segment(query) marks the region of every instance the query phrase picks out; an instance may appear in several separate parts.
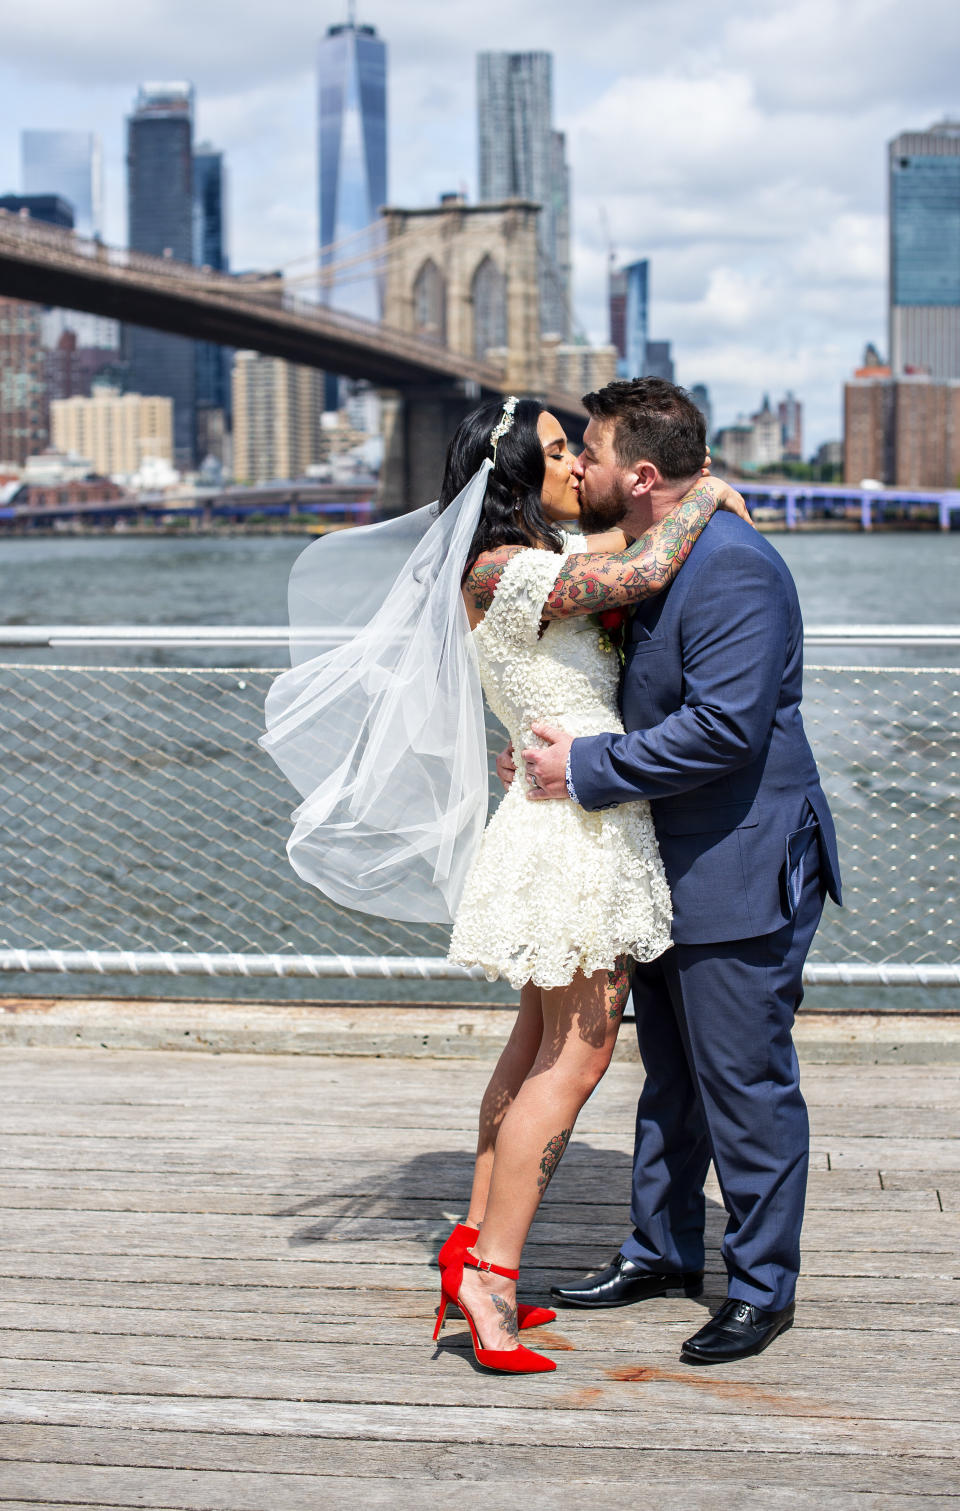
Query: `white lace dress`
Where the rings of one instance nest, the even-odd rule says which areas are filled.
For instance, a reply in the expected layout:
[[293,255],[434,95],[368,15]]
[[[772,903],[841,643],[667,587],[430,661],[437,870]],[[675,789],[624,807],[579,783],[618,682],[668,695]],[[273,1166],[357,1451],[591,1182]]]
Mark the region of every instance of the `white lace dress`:
[[[662,954],[670,945],[671,903],[647,802],[639,801],[591,813],[569,801],[529,801],[523,767],[487,826],[454,922],[448,958],[454,963],[481,966],[489,979],[505,978],[516,988],[529,981],[545,989],[569,984],[576,973],[612,970],[621,955],[646,962]],[[614,651],[604,650],[597,627],[586,615],[551,621],[540,636],[543,605],[567,555],[527,548],[513,556],[502,574],[491,606],[473,634],[484,692],[493,711],[506,728],[517,753],[540,743],[530,732],[533,722],[547,722],[576,737],[623,729],[618,710],[619,659]]]

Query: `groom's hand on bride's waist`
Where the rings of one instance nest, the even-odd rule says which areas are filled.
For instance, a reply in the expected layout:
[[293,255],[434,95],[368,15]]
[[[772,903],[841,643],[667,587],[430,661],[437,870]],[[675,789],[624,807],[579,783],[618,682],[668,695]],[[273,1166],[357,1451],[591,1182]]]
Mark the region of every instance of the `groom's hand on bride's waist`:
[[533,724],[532,733],[545,742],[543,747],[525,749],[522,753],[528,780],[528,798],[533,801],[548,799],[568,801],[570,796],[566,780],[568,759],[573,737],[552,726],[544,724]]

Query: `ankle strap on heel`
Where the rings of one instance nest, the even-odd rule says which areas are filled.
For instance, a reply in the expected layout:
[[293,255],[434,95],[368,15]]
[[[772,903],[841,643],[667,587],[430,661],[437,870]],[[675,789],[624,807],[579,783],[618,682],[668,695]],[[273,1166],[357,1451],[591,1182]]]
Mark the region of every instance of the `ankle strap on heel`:
[[492,1273],[511,1280],[517,1280],[519,1276],[519,1270],[508,1269],[484,1260],[479,1259],[468,1253],[464,1253],[464,1265],[483,1271]]

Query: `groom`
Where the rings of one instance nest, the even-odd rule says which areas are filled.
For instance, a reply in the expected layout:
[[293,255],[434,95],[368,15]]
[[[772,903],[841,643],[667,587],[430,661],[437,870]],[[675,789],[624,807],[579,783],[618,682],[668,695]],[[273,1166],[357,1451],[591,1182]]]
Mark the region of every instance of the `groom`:
[[[573,739],[550,726],[533,726],[546,748],[523,751],[533,799],[573,800],[590,811],[648,798],[674,903],[673,949],[634,973],[636,1025],[645,1078],[637,1113],[630,1234],[607,1270],[551,1292],[563,1303],[583,1307],[619,1306],[677,1289],[700,1295],[704,1261],[704,1179],[713,1160],[728,1217],[722,1252],[728,1274],[728,1301],[682,1348],[681,1359],[692,1364],[722,1363],[759,1352],[792,1323],[808,1159],[808,1122],[790,1030],[802,996],[801,973],[827,894],[841,902],[835,829],[800,715],[803,627],[794,583],[780,555],[735,513],[717,511],[668,590],[640,605],[627,629],[621,700],[625,733]],[[590,418],[579,463],[584,510],[591,527],[618,523],[636,537],[668,513],[695,479],[706,453],[704,419],[683,390],[659,379],[612,383],[583,399]]]

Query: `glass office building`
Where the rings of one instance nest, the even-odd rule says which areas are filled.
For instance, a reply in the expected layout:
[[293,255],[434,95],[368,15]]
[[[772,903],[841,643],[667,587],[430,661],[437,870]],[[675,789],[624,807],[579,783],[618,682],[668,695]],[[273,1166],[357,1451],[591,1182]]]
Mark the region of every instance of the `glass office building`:
[[542,332],[570,336],[570,187],[564,136],[552,128],[552,54],[545,52],[482,52],[477,59],[477,90],[480,200],[491,202],[517,197],[541,204],[539,236]]
[[[331,26],[319,45],[318,88],[319,227],[322,265],[362,258],[379,244],[379,213],[387,200],[387,145],[386,46],[373,27],[350,23]],[[371,320],[382,318],[382,283],[369,261],[359,260],[354,269],[346,269],[323,287],[324,303]]]
[[[380,321],[383,309],[383,278],[374,258],[383,238],[379,212],[387,202],[387,48],[372,26],[358,25],[352,18],[348,23],[331,26],[318,46],[318,115],[319,229],[321,270],[330,270],[322,278],[320,292],[323,303],[368,320]],[[329,373],[325,383],[325,406],[329,411],[341,407],[341,380]],[[353,264],[338,271],[331,270],[339,261]]]
[[21,184],[24,195],[59,195],[73,207],[74,227],[78,235],[89,237],[102,235],[102,176],[100,139],[94,134],[68,130],[23,130],[21,134]]
[[889,144],[890,316],[890,352],[894,376],[925,370],[938,379],[960,379],[960,121],[944,121],[923,132],[904,132]]
[[[24,199],[34,201],[54,195],[71,206],[73,228],[78,235],[87,238],[100,237],[103,231],[102,158],[100,139],[96,134],[69,130],[40,130],[21,131],[21,185]],[[120,345],[120,326],[114,321],[80,312],[52,308],[44,313],[44,345],[53,348],[67,329],[74,333],[78,348],[115,351]],[[35,208],[28,208],[33,218],[50,219]]]
[[[127,125],[127,156],[129,243],[130,249],[187,263],[194,261],[193,124],[193,89],[188,83],[142,85]],[[194,343],[185,338],[129,325],[125,330],[125,347],[130,369],[129,387],[143,395],[171,397],[174,403],[174,450],[178,467],[189,470],[195,459],[194,415],[196,392],[196,364]]]
[[624,355],[618,367],[619,376],[627,378],[635,378],[646,375],[648,356],[649,300],[649,263],[646,258],[628,265],[622,270],[625,286]]
[[[194,260],[199,266],[226,272],[228,265],[226,238],[226,180],[223,154],[204,142],[196,148],[193,159],[194,225]],[[200,411],[215,409],[227,416],[230,410],[229,353],[223,346],[199,341],[196,345],[196,402],[200,429]],[[197,456],[210,449],[208,445],[198,444]]]

